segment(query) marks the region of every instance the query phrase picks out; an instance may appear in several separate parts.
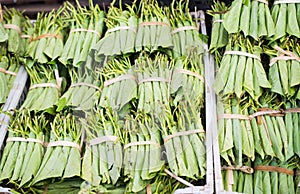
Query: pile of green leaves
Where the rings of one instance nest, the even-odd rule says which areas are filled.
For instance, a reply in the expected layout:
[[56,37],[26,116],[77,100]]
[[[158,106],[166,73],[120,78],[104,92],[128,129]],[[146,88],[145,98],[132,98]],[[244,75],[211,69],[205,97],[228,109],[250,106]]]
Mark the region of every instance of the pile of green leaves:
[[128,190],[132,192],[138,192],[143,190],[158,174],[163,168],[164,162],[161,158],[161,138],[159,126],[155,123],[153,118],[150,117],[145,114],[138,114],[135,118],[131,117],[127,117],[125,123],[124,130],[125,128],[124,143],[126,147],[129,143],[142,142],[146,142],[150,141],[158,145],[151,144],[141,145],[133,145],[129,147],[124,148],[124,176],[130,181]]
[[[221,157],[225,160],[227,164],[241,166],[245,156],[253,161],[258,154],[263,160],[267,157],[273,157],[282,162],[286,161],[296,155],[299,155],[299,146],[298,142],[300,137],[297,129],[299,128],[299,113],[295,112],[290,112],[290,108],[294,108],[298,106],[296,102],[290,102],[286,101],[284,107],[280,106],[282,104],[274,104],[274,97],[267,96],[261,100],[261,105],[254,106],[255,103],[247,101],[247,98],[243,101],[233,98],[229,100],[225,104],[219,103],[218,108],[219,120],[218,124],[219,132],[219,144]],[[229,118],[223,117],[224,114],[235,115],[239,115],[244,118]],[[259,116],[250,117],[252,114],[255,114]],[[268,113],[263,113],[264,111],[270,112]],[[279,111],[281,107],[283,111]]]
[[137,72],[138,84],[139,82],[138,89],[138,100],[137,111],[145,113],[161,113],[164,105],[170,104],[169,95],[170,97],[169,88],[169,84],[171,79],[172,71],[174,64],[173,60],[170,61],[165,55],[158,54],[154,56],[154,59],[152,59],[146,55],[138,58],[135,62],[135,71]]
[[214,54],[215,58],[217,64],[220,64],[221,59],[224,52],[224,47],[228,44],[229,38],[228,32],[225,30],[224,25],[224,14],[228,11],[228,7],[226,6],[224,2],[221,2],[217,1],[207,13],[213,17],[212,22],[212,29],[210,38],[211,38],[210,44],[209,47],[210,52]]
[[[264,153],[268,154],[267,149],[265,152],[260,150],[264,148],[263,147],[262,143],[266,144],[266,146],[271,147],[270,142],[268,142],[266,131],[262,123],[260,123],[261,130],[258,130],[258,127],[256,119],[254,119],[250,122],[249,120],[228,119],[218,118],[218,128],[219,134],[218,138],[220,150],[221,157],[225,160],[227,164],[232,165],[242,166],[243,156],[247,157],[253,160],[255,159],[255,147],[258,153]],[[224,103],[219,102],[217,107],[218,111],[218,115],[220,118],[222,114],[241,114],[246,116],[249,115],[248,109],[241,106],[239,101],[235,98],[233,98]],[[260,132],[262,134],[256,134]]]
[[193,102],[198,111],[204,106],[204,95],[205,81],[203,76],[204,72],[203,54],[198,54],[195,52],[188,57],[184,57],[180,59],[176,60],[171,79],[170,86],[170,93],[173,99],[172,103],[176,106],[181,100],[185,100],[186,96]]
[[38,111],[42,111],[53,107],[53,105],[57,104],[59,99],[60,93],[60,88],[57,84],[57,80],[56,80],[54,71],[55,67],[56,66],[48,65],[35,65],[35,66],[31,68],[27,67],[26,68],[30,78],[31,87],[35,85],[36,84],[51,83],[55,86],[58,86],[56,87],[45,87],[29,88],[29,91],[25,100],[21,107],[21,109],[25,109]]
[[163,8],[159,6],[157,0],[147,0],[141,2],[141,6],[140,17],[138,21],[138,29],[135,42],[135,50],[138,52],[142,51],[153,52],[161,48],[169,49],[172,48],[173,44],[172,40],[170,22],[167,13],[169,12],[167,7]]
[[[178,176],[183,176],[187,178],[196,179],[201,179],[206,173],[206,159],[205,136],[205,132],[203,128],[201,118],[199,117],[200,113],[196,111],[196,107],[190,101],[186,99],[182,101],[175,109],[174,113],[172,113],[170,108],[165,107],[163,114],[159,115],[158,116],[157,120],[159,120],[160,127],[162,131],[162,136],[164,140],[165,152],[168,164],[167,165],[171,172]],[[187,132],[191,130],[199,130],[202,132],[198,132],[185,135],[175,136],[171,138],[167,139],[167,136],[177,134],[180,132]]]
[[230,170],[222,170],[222,175],[224,187],[224,190],[231,192],[236,192],[248,194],[253,194],[254,192],[254,185],[253,174],[253,170],[251,167],[251,162],[249,161],[245,161],[243,167],[247,168],[246,171],[238,169]]
[[[89,114],[88,113],[87,122],[82,121],[85,127],[86,135],[86,142],[87,144],[83,158],[82,165],[82,175],[81,177],[93,186],[97,186],[105,184],[117,186],[116,185],[122,176],[121,171],[123,164],[122,133],[121,131],[123,126],[115,113],[111,109],[107,108],[108,109],[97,109]],[[116,141],[109,140],[94,144],[91,143],[98,138],[105,138],[111,136],[116,136]]]
[[[295,178],[291,175],[275,172],[262,171],[256,170],[254,173],[254,193],[282,193],[287,192],[292,194],[295,193],[295,185],[293,178]],[[277,159],[269,160],[262,160],[259,158],[257,158],[254,163],[254,168],[259,165],[263,165],[276,166],[284,168],[291,170],[294,170],[298,162],[299,165],[299,160],[296,159],[285,162],[281,162],[276,160]]]
[[100,95],[100,91],[99,84],[100,86],[100,81],[96,73],[88,69],[83,67],[83,68],[76,69],[78,68],[73,68],[69,71],[71,79],[71,84],[67,91],[60,97],[58,104],[59,105],[63,107],[71,107],[75,110],[89,110],[93,109],[94,106],[98,99]]
[[[81,154],[79,149],[75,147],[64,146],[62,145],[50,147],[49,148],[47,144],[46,152],[43,156],[41,164],[39,168],[30,185],[34,185],[39,182],[44,181],[48,181],[52,179],[63,179],[75,177],[81,175]],[[82,127],[77,119],[73,115],[65,113],[61,113],[54,116],[53,120],[50,124],[50,128],[48,132],[45,140],[49,143],[59,141],[63,141],[72,142],[80,145]]]
[[[300,144],[298,143],[300,140],[300,135],[299,131],[300,125],[300,113],[294,112],[288,112],[289,109],[299,108],[300,106],[300,105],[299,101],[290,101],[286,102],[285,103],[285,110],[286,110],[284,119],[287,131],[288,141],[289,141],[288,146],[288,152],[290,153],[290,157],[294,152],[295,155],[299,155],[297,156],[300,157]],[[289,130],[292,129],[294,130]]]
[[[256,166],[273,167],[278,167],[283,168],[289,170],[294,170],[297,165],[297,158],[292,159],[287,162],[281,162],[276,159],[270,159],[270,158],[263,160],[258,157],[253,164],[254,172],[248,173],[239,170],[229,171],[223,171],[222,173],[224,182],[225,190],[229,190],[233,192],[259,194],[274,193],[274,194],[287,192],[288,193],[295,194],[297,185],[296,186],[292,175],[278,172],[274,171],[270,171],[256,170]],[[244,163],[251,168],[251,162]],[[233,176],[233,181],[230,181],[230,172]]]
[[[271,38],[275,33],[275,26],[269,9],[268,2],[264,3],[259,1],[253,0],[246,0],[248,1],[240,0],[234,0],[231,5],[229,10],[224,16],[224,26],[229,34],[234,34],[238,33],[243,32],[245,37],[250,36],[256,40],[257,40],[261,37],[266,37]],[[277,24],[280,28],[282,24]]]
[[[260,59],[260,55],[262,51],[260,45],[242,36],[237,36],[231,39],[225,50],[225,54],[222,59],[218,72],[217,72],[214,84],[214,88],[217,94],[224,97],[234,94],[240,99],[245,92],[249,96],[257,101],[263,93],[264,89],[271,88],[271,84],[269,82],[267,78],[266,72],[264,68]],[[226,51],[239,51],[254,54],[257,58],[250,57],[236,54],[226,54]]]
[[76,7],[67,1],[65,5],[67,10],[64,13],[66,16],[68,24],[70,27],[70,31],[60,56],[59,60],[62,64],[67,65],[71,64],[75,67],[79,67],[84,61],[91,60],[89,57],[89,54],[91,50],[96,44],[100,39],[102,35],[104,27],[104,23],[105,13],[101,11],[99,5],[94,5],[90,2],[89,8],[83,7],[76,1],[77,5]]
[[135,43],[138,20],[136,7],[135,3],[133,6],[126,6],[127,10],[123,10],[121,6],[118,8],[112,5],[108,11],[105,21],[107,29],[105,36],[94,46],[95,54],[99,57],[105,56],[126,55],[135,52]]
[[34,31],[30,38],[30,42],[27,49],[27,57],[31,58],[32,60],[37,62],[43,64],[47,63],[56,59],[61,55],[64,48],[63,37],[63,32],[64,24],[61,13],[64,11],[64,6],[56,11],[52,11],[48,13],[38,13],[36,21],[34,25]]
[[[121,115],[125,115],[128,110],[132,107],[132,105],[137,97],[137,90],[138,86],[135,78],[136,76],[131,64],[130,58],[125,57],[121,59],[114,59],[109,62],[103,69],[98,69],[101,76],[102,82],[102,87],[103,87],[99,101],[99,107],[109,107],[116,111]],[[125,79],[126,75],[128,77]],[[124,79],[122,77],[123,75]]]
[[173,1],[172,6],[170,9],[170,23],[173,30],[172,33],[172,38],[173,44],[174,46],[172,50],[173,52],[173,58],[176,58],[182,56],[188,56],[192,53],[191,52],[199,54],[203,53],[203,44],[202,39],[200,36],[199,29],[196,23],[193,19],[189,11],[187,2],[181,0],[175,4],[176,1]]
[[[0,176],[0,181],[14,184],[20,187],[27,187],[32,181],[33,177],[35,177],[42,161],[43,155],[43,144],[35,142],[17,141],[9,141],[5,145],[1,159],[0,166],[1,171]],[[43,137],[44,131],[48,126],[48,122],[44,114],[36,115],[31,113],[25,110],[17,113],[9,128],[8,138],[18,137],[27,138],[31,138],[36,139],[42,142],[44,141]]]

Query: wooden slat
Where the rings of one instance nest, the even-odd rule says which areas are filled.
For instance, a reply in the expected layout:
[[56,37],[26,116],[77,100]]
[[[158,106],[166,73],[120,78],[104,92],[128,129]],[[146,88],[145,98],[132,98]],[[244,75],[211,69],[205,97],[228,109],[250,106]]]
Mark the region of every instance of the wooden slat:
[[[221,171],[220,155],[218,138],[217,119],[216,108],[217,110],[216,103],[216,95],[213,91],[214,95],[214,99],[213,97],[214,105],[214,112],[213,114],[215,115],[213,119],[214,121],[214,125],[212,129],[213,137],[213,146],[214,164],[214,170],[215,186],[215,190],[216,194],[218,194],[224,191],[223,182]],[[215,65],[213,56],[210,56],[211,60],[212,72],[213,79],[214,79]]]
[[[214,189],[214,185],[213,154],[213,130],[212,130],[215,126],[216,119],[215,110],[214,112],[215,103],[214,99],[215,95],[212,89],[214,78],[212,75],[214,73],[214,69],[212,67],[210,60],[210,56],[207,43],[204,42],[203,45],[205,53],[204,54],[204,58],[205,80],[205,111],[206,133],[206,154],[207,168],[206,181],[206,185],[209,189],[210,193],[213,193]],[[201,32],[203,35],[207,35],[207,33],[205,23],[205,15],[203,11],[200,11],[200,20]]]
[[57,9],[62,5],[60,4],[25,4],[21,5],[15,5],[12,7],[18,10],[26,12],[24,13],[27,14],[33,14],[35,13],[44,11],[45,12],[49,12],[53,10],[54,8],[55,10]]
[[[3,108],[3,112],[8,111],[15,109],[19,105],[21,97],[25,88],[28,75],[24,67],[22,66],[21,66],[16,77],[15,82],[14,80],[14,85],[11,91],[10,92],[6,102]],[[4,114],[0,114],[0,124],[1,122],[0,131],[0,148],[2,148],[7,132],[8,126],[10,119],[10,118],[8,115]]]

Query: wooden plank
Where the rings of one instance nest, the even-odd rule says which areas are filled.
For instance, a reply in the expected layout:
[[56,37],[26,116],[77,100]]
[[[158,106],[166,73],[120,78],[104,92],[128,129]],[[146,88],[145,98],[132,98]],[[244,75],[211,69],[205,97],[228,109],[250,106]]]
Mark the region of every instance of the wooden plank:
[[[214,121],[214,125],[212,129],[213,137],[213,146],[214,164],[214,168],[215,186],[215,190],[216,194],[220,193],[224,191],[223,181],[221,171],[220,155],[218,138],[217,119],[216,108],[217,110],[216,103],[216,95],[213,90],[214,96],[213,100],[214,102],[214,112],[215,118],[212,120],[216,120]],[[210,56],[211,60],[212,72],[215,72],[215,65],[213,56]],[[213,80],[214,78],[214,73],[213,74]]]
[[[212,130],[214,126],[216,119],[216,114],[214,117],[214,103],[213,99],[214,95],[212,88],[212,86],[214,79],[212,75],[214,71],[210,62],[208,47],[207,43],[204,42],[203,45],[205,53],[204,54],[204,58],[205,80],[205,111],[206,133],[206,158],[207,164],[206,185],[211,194],[214,190],[214,180],[213,159],[213,141]],[[203,35],[207,35],[207,33],[205,23],[205,15],[203,11],[199,11],[200,16],[200,20],[201,32]]]
[[[210,89],[211,97],[211,102],[210,113],[205,113],[211,115],[210,120],[211,121],[205,121],[211,123],[212,136],[213,142],[213,155],[214,171],[214,175],[215,193],[218,194],[240,194],[236,192],[229,192],[224,190],[223,179],[222,180],[221,168],[220,155],[218,138],[217,117],[217,108],[216,101],[217,103],[216,95],[213,89],[212,85],[214,81],[215,73],[215,65],[214,58],[213,56],[209,54],[210,60],[210,67],[207,67],[210,70],[208,71],[209,75],[206,75],[206,83],[208,82],[211,84],[209,88]],[[208,100],[207,97],[206,100]],[[206,68],[204,69],[207,70]]]
[[10,5],[6,7],[11,8],[15,8],[15,9],[20,11],[24,11],[25,14],[35,14],[39,12],[49,12],[53,10],[53,9],[56,10],[63,5],[59,4],[21,4],[19,5]]
[[206,191],[206,187],[202,186],[196,186],[194,187],[190,187],[183,189],[178,189],[173,193],[176,194],[206,194],[211,193]]
[[[11,90],[7,99],[8,99],[3,108],[3,112],[8,111],[15,109],[19,105],[21,97],[25,88],[27,79],[28,79],[28,75],[24,67],[22,66],[21,66],[15,79],[13,87]],[[0,148],[2,149],[7,132],[8,127],[10,119],[9,115],[5,114],[1,113],[3,114],[0,114],[0,124],[1,122],[0,131]]]

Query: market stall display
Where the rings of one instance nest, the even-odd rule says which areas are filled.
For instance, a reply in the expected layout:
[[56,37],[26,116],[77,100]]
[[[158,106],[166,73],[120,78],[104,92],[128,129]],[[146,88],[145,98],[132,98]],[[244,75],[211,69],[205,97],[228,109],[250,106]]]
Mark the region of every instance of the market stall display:
[[[170,7],[161,7],[157,1],[150,0],[123,8],[112,5],[106,14],[96,5],[91,4],[87,7],[65,3],[59,10],[39,14],[34,24],[22,28],[20,37],[28,43],[25,48],[26,52],[15,55],[24,64],[29,76],[28,93],[24,102],[11,118],[11,122],[1,158],[1,185],[11,187],[17,192],[40,192],[42,188],[50,193],[68,184],[69,192],[102,192],[141,193],[146,192],[173,193],[179,188],[189,187],[212,191],[212,183],[205,183],[205,177],[212,181],[212,166],[205,157],[212,158],[212,152],[207,152],[211,147],[206,142],[207,131],[202,121],[205,98],[205,78],[204,74],[205,40],[199,32],[199,25],[190,13],[185,2],[174,2]],[[25,168],[22,162],[36,156],[35,161]],[[113,46],[111,50],[102,51],[109,47],[103,45]],[[18,153],[14,161],[6,158],[13,158]],[[173,48],[174,41],[177,49]],[[8,152],[13,148],[14,152]]]

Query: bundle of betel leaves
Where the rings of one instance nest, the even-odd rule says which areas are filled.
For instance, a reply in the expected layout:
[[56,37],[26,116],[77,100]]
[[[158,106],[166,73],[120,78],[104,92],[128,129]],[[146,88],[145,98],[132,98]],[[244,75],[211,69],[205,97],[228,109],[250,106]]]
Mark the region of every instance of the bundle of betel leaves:
[[226,6],[224,2],[221,2],[217,1],[213,6],[212,4],[212,9],[207,11],[207,13],[213,17],[212,20],[212,29],[210,39],[209,51],[214,55],[216,63],[218,66],[220,64],[222,57],[224,53],[224,49],[228,43],[229,39],[229,36],[227,31],[225,30],[223,22],[224,22],[224,14],[228,11],[228,7]]
[[78,68],[81,64],[89,59],[88,57],[91,50],[101,38],[103,34],[105,13],[101,11],[99,5],[93,5],[92,1],[90,1],[89,8],[83,7],[76,0],[76,7],[68,2],[65,3],[66,11],[64,11],[66,19],[63,21],[68,22],[70,29],[67,39],[59,56],[59,60],[62,64],[67,65],[71,65]]
[[[268,152],[261,151],[262,147],[260,144],[260,137],[264,140],[267,138],[266,131],[262,130],[257,131],[258,127],[255,118],[252,122],[249,120],[245,120],[230,118],[229,119],[230,115],[236,115],[238,114],[243,115],[246,117],[249,115],[247,106],[243,107],[241,102],[239,102],[235,97],[224,102],[218,102],[217,111],[218,109],[218,137],[220,152],[221,157],[225,160],[228,165],[233,165],[242,166],[243,156],[245,156],[253,160],[254,160],[255,156],[255,145],[257,145],[257,152],[268,155]],[[270,148],[269,142],[264,141]],[[254,136],[259,139],[254,141]],[[263,128],[263,124],[259,126]],[[255,133],[261,133],[260,135]]]
[[47,128],[48,122],[44,114],[37,115],[26,110],[18,111],[14,117],[12,122],[9,127],[8,132],[8,136],[2,155],[0,165],[1,172],[0,177],[1,182],[4,183],[15,185],[19,187],[27,187],[31,183],[34,176],[36,176],[37,172],[42,161],[43,154],[44,136],[45,128]]
[[26,69],[29,75],[30,79],[30,85],[28,93],[26,98],[24,102],[21,107],[21,109],[26,109],[30,110],[41,111],[52,108],[56,104],[57,104],[59,99],[61,86],[61,78],[58,77],[55,65],[45,65],[37,64],[30,68],[30,67],[26,66]]
[[225,52],[223,57],[214,82],[214,88],[217,94],[224,97],[228,95],[234,94],[239,98],[246,93],[250,96],[257,101],[263,93],[263,89],[271,88],[271,84],[269,82],[267,78],[266,72],[262,64],[260,55],[262,52],[261,44],[251,40],[252,39],[245,38],[241,35],[235,35],[230,39],[229,43],[226,47]]
[[63,38],[64,38],[63,33],[63,29],[65,26],[65,22],[64,22],[62,13],[66,7],[62,7],[54,12],[54,10],[48,13],[38,13],[36,21],[34,25],[34,29],[33,33],[28,35],[29,43],[28,47],[26,51],[26,56],[36,62],[44,64],[54,60],[61,56],[64,47]]
[[296,194],[297,186],[293,179],[294,171],[295,167],[299,164],[299,159],[293,158],[286,162],[281,162],[276,159],[268,158],[263,160],[258,156],[252,164],[251,166],[251,162],[245,162],[245,166],[239,168],[231,167],[224,166],[222,173],[224,182],[225,190],[242,193],[249,194],[283,193],[288,192],[286,193]]
[[131,115],[126,117],[124,129],[124,176],[127,178],[124,180],[129,180],[129,185],[126,191],[135,192],[139,192],[145,189],[157,176],[164,166],[164,162],[161,157],[161,146],[162,142],[160,132],[160,127],[155,123],[155,119],[153,117],[143,113],[139,113],[135,116]]
[[[14,183],[18,191],[33,193],[44,193],[78,192],[79,181],[84,181],[80,189],[82,193],[150,193],[172,193],[179,187],[185,187],[163,170],[170,169],[175,175],[197,182],[206,175],[206,164],[205,135],[200,116],[204,100],[204,71],[202,38],[194,21],[189,13],[187,3],[174,1],[171,8],[161,7],[156,0],[148,0],[141,3],[139,8],[135,4],[122,8],[111,7],[105,16],[98,6],[82,7],[78,4],[74,6],[68,3],[56,11],[40,14],[32,27],[24,29],[24,40],[30,43],[24,60],[30,79],[30,87],[25,101],[21,108],[26,114],[23,119],[24,128],[35,129],[25,122],[46,122],[40,126],[44,137],[24,136],[34,147],[39,141],[32,142],[27,137],[34,139],[41,139],[40,148],[41,154],[37,155],[38,164],[27,162],[25,166],[34,165],[24,183]],[[84,110],[87,117],[78,122],[78,118],[73,115],[78,110]],[[103,55],[114,56],[98,67],[98,57]],[[100,40],[104,27],[104,17],[108,30],[104,38]],[[165,159],[162,153],[164,143],[169,146]],[[172,56],[173,41],[177,43],[177,53]],[[62,74],[67,82],[68,90],[65,90],[65,83],[60,83]],[[85,137],[83,149],[80,142],[83,129]],[[94,106],[98,107],[95,112],[85,110],[93,110]],[[23,152],[19,152],[17,156],[23,157]],[[189,103],[183,103],[189,98]],[[175,148],[179,142],[180,148]],[[89,53],[92,48],[95,52]],[[173,161],[172,154],[176,156]],[[11,181],[7,178],[3,181]]]
[[[295,194],[297,183],[294,171],[299,168],[299,142],[300,135],[298,131],[299,125],[299,104],[295,101],[285,101],[283,104],[276,95],[267,95],[260,100],[260,105],[247,101],[239,101],[233,97],[230,104],[222,104],[223,108],[218,106],[219,114],[219,122],[218,120],[220,150],[222,159],[223,169],[227,171],[223,173],[223,179],[226,190],[247,193],[276,193],[282,193],[282,191],[287,191]],[[227,185],[231,185],[229,189]]]
[[15,9],[7,9],[5,6],[3,11],[0,6],[0,25],[1,30],[0,35],[1,33],[0,43],[7,48],[7,51],[18,55],[23,55],[26,50],[28,42],[27,40],[23,38],[23,32],[26,28],[30,27],[30,22],[28,18],[24,16],[22,12],[18,11]]
[[248,194],[253,194],[253,185],[254,187],[253,180],[253,173],[254,171],[252,167],[251,168],[251,163],[248,158],[248,160],[243,161],[244,165],[240,167],[234,166],[222,166],[222,176],[224,187],[225,190],[229,192],[238,192]]
[[300,125],[300,111],[299,109],[300,105],[299,100],[288,100],[290,101],[286,101],[284,107],[284,112],[285,114],[284,119],[287,130],[288,140],[289,141],[288,148],[290,155],[294,154],[298,155],[299,158],[300,156],[300,144],[298,143],[300,140],[300,135],[299,131]]
[[6,102],[8,95],[13,86],[17,73],[20,67],[20,63],[18,57],[14,57],[13,55],[1,56],[0,54],[0,104],[2,104]]
[[135,42],[137,30],[138,21],[137,10],[135,3],[131,6],[127,5],[125,10],[123,10],[121,5],[119,8],[114,6],[113,2],[109,9],[105,19],[105,23],[107,27],[106,35],[95,45],[93,49],[98,59],[104,56],[108,57],[112,56],[121,55],[127,55],[135,52]]
[[164,154],[167,160],[167,166],[174,175],[177,176],[185,177],[191,180],[197,180],[202,178],[206,173],[206,158],[205,137],[205,133],[200,116],[200,114],[192,103],[186,95],[185,101],[183,99],[175,108],[173,112],[170,107],[164,106],[163,113],[156,116],[159,124],[164,142],[165,151]]
[[84,66],[83,64],[80,68],[70,68],[69,72],[71,79],[71,83],[69,87],[65,92],[60,98],[57,105],[58,105],[59,109],[61,108],[70,107],[75,110],[83,110],[85,111],[93,109],[93,108],[97,101],[100,95],[101,88],[99,87],[100,83],[99,76],[96,72],[92,71]]
[[97,108],[89,113],[86,120],[81,121],[83,126],[84,126],[86,134],[86,145],[85,152],[83,157],[82,166],[82,178],[88,183],[93,186],[106,185],[116,186],[120,182],[122,183],[123,181],[118,181],[123,177],[121,173],[121,169],[123,168],[123,150],[122,146],[123,142],[122,131],[122,124],[117,115],[111,108]]
[[270,56],[269,73],[269,78],[271,85],[271,91],[285,97],[289,98],[293,98],[300,99],[300,44],[298,40],[294,38],[287,38],[281,43],[279,47],[278,44],[274,46],[274,50],[269,50],[267,51]]
[[82,126],[77,118],[69,113],[63,112],[55,115],[53,120],[49,123],[50,126],[45,135],[45,145],[46,149],[44,154],[42,158],[42,161],[33,179],[29,185],[32,186],[44,182],[50,182],[56,179],[62,180],[67,178],[80,177],[81,173],[81,142]]
[[218,114],[219,144],[221,157],[230,165],[242,166],[243,156],[247,157],[253,161],[258,154],[263,159],[266,157],[274,157],[283,162],[288,160],[295,155],[299,155],[299,145],[295,142],[299,141],[299,131],[290,129],[297,129],[299,124],[297,109],[293,109],[298,105],[294,102],[285,101],[285,108],[278,101],[274,95],[265,94],[265,95],[260,101],[260,105],[246,98],[242,99],[233,98],[224,103],[218,103]]
[[275,33],[273,39],[277,40],[278,39],[283,38],[289,35],[294,36],[298,38],[300,38],[300,6],[299,1],[295,1],[275,0],[273,5],[271,14],[275,25]]
[[188,56],[192,52],[199,54],[203,53],[203,42],[199,32],[199,28],[196,23],[193,19],[189,11],[188,4],[186,1],[173,1],[170,9],[169,10],[170,23],[172,28],[172,33],[171,31],[173,44],[174,45],[172,50],[173,54],[173,59],[181,56]]
[[137,97],[138,86],[135,73],[132,67],[130,59],[128,57],[124,57],[119,59],[114,59],[108,62],[105,67],[99,70],[101,77],[101,86],[102,90],[101,95],[99,101],[99,107],[110,107],[114,110],[117,111],[120,116],[125,114],[133,107]]
[[170,102],[169,95],[170,97],[169,86],[172,74],[172,70],[174,66],[174,61],[169,59],[166,55],[157,54],[152,58],[147,55],[141,55],[135,62],[135,71],[137,72],[138,90],[138,101],[137,110],[141,112],[147,113],[151,113],[153,112],[158,113],[162,112],[163,105],[168,105]]
[[142,51],[153,52],[159,49],[171,49],[173,46],[171,31],[170,22],[168,16],[169,11],[167,7],[163,8],[159,6],[158,1],[154,0],[147,0],[141,2],[140,17],[138,21],[138,28],[135,43],[135,50],[138,52]]
[[223,23],[226,30],[229,34],[234,34],[242,32],[245,37],[250,36],[256,40],[262,37],[266,37],[268,38],[272,37],[275,33],[275,27],[270,11],[267,0],[234,0],[232,3],[228,12],[224,14],[224,21]]
[[171,80],[169,87],[170,87],[170,94],[173,98],[172,102],[175,106],[188,95],[191,101],[194,102],[194,106],[200,111],[201,108],[203,108],[204,100],[204,89],[205,87],[204,72],[203,53],[199,54],[196,52],[191,52],[189,56],[178,59],[175,62]]

